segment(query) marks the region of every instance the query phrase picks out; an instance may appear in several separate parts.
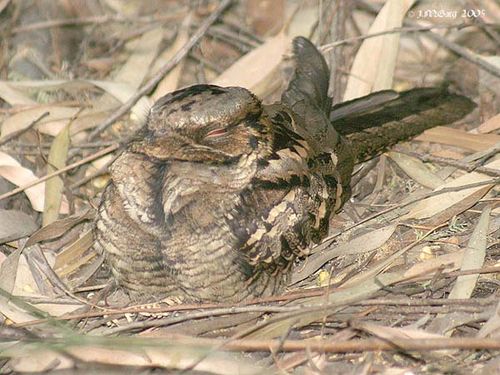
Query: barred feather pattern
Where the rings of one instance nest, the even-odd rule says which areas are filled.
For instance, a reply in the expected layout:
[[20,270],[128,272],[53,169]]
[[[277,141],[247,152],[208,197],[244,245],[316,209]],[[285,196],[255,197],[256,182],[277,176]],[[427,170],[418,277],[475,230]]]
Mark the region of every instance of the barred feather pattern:
[[[367,159],[398,139],[397,118],[392,117],[387,146],[380,137],[372,148],[367,139],[376,136],[376,127],[367,131],[367,126],[351,135],[344,126],[345,137],[338,134],[331,121],[341,123],[343,118],[355,116],[344,108],[332,109],[327,93],[329,78],[328,68],[323,58],[311,42],[304,38],[295,38],[294,43],[294,73],[280,103],[266,106],[246,89],[235,87],[223,88],[211,85],[196,85],[169,94],[157,101],[151,110],[146,124],[125,147],[110,169],[111,180],[103,194],[95,225],[95,248],[104,254],[116,280],[137,299],[144,300],[173,297],[189,302],[238,302],[251,298],[268,296],[281,292],[287,284],[294,259],[307,254],[311,246],[326,236],[330,214],[339,210],[350,194],[350,179],[355,161]],[[395,94],[383,97],[393,110],[398,98]],[[419,117],[417,132],[434,125]],[[439,122],[458,119],[458,115],[439,115]],[[414,134],[406,129],[400,132],[402,140]],[[408,124],[413,120],[411,116],[401,120]],[[353,107],[363,107],[357,101]],[[426,106],[422,114],[430,113]],[[359,123],[368,120],[360,116]]]

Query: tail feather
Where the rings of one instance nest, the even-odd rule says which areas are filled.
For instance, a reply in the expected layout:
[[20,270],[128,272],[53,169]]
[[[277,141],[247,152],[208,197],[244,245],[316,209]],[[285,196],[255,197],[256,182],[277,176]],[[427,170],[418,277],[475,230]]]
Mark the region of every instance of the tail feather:
[[453,123],[462,118],[474,109],[475,105],[471,100],[463,96],[451,93],[446,88],[419,88],[400,93],[389,91],[378,92],[334,107],[330,115],[330,120],[338,132],[347,138],[352,146],[352,151],[357,163],[365,161],[383,152],[388,148],[398,143],[409,139],[432,127]]

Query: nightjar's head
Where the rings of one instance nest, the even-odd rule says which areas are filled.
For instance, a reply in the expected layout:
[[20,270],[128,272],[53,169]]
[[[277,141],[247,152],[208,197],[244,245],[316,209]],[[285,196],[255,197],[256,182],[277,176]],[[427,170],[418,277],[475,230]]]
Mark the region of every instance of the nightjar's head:
[[212,85],[195,85],[166,95],[158,100],[151,109],[146,125],[139,135],[142,139],[135,145],[135,150],[159,159],[171,159],[191,161],[223,162],[228,159],[255,152],[265,147],[269,132],[269,121],[263,116],[261,102],[251,93],[245,89],[237,87],[220,87]]

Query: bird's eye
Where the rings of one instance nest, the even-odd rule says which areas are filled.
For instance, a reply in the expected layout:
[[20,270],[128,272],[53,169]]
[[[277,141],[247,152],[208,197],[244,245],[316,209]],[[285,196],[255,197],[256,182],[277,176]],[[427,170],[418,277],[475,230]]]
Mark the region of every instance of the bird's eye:
[[216,129],[209,131],[205,136],[205,138],[212,138],[221,136],[227,133],[225,128],[216,128]]

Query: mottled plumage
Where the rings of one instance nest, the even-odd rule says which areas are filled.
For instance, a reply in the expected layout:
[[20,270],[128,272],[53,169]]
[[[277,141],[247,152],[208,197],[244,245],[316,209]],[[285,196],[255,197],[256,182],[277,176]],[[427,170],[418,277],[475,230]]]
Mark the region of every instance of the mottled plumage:
[[[287,282],[291,265],[295,257],[306,254],[311,245],[318,242],[326,235],[330,215],[339,209],[348,197],[351,172],[356,161],[364,160],[398,141],[419,133],[426,128],[458,119],[473,108],[467,99],[434,89],[420,93],[419,103],[424,120],[418,120],[418,128],[402,132],[400,137],[394,136],[394,123],[403,119],[389,119],[389,137],[383,123],[372,129],[367,125],[349,133],[348,125],[342,125],[345,136],[340,136],[332,124],[350,116],[354,124],[363,123],[363,116],[375,109],[356,101],[333,109],[327,94],[329,75],[325,60],[308,40],[298,37],[294,42],[295,72],[279,104],[265,106],[244,88],[197,85],[168,94],[152,107],[146,125],[128,144],[110,168],[111,182],[104,192],[96,223],[96,248],[104,253],[113,273],[119,284],[136,295],[145,299],[173,296],[189,301],[212,301],[237,302],[248,298],[272,295],[282,290]],[[390,92],[389,97],[377,102],[376,110],[396,107],[402,95]],[[376,141],[371,147],[369,138],[375,138],[390,138],[388,142]],[[443,101],[438,113],[431,112],[437,100]],[[358,115],[347,109],[350,105],[358,109]],[[447,111],[443,106],[454,106],[454,112]]]

